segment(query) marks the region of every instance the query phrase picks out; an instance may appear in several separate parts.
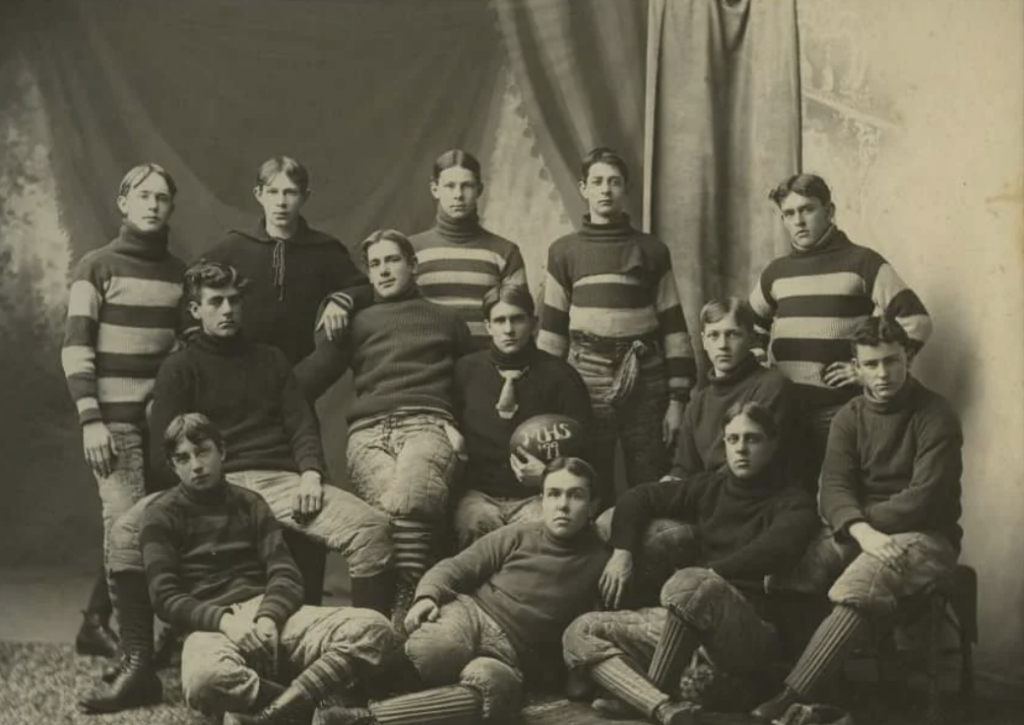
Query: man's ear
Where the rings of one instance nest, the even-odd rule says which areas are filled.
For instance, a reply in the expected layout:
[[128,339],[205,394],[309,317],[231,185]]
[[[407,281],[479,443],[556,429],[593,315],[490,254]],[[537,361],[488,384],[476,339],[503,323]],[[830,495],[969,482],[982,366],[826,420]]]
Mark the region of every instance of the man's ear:
[[127,199],[124,195],[119,195],[116,200],[117,206],[122,215],[126,215],[127,211]]
[[429,183],[429,189],[432,197],[437,200],[439,196],[438,191],[439,187],[438,182],[432,179]]
[[586,186],[587,186],[585,180],[580,180],[578,183],[578,190],[580,194],[584,199],[586,198],[585,194]]
[[198,320],[200,319],[199,312],[199,305],[196,301],[192,300],[188,304],[188,309],[190,314],[193,319]]
[[257,185],[254,186],[252,191],[254,196],[257,201],[261,201],[262,191],[262,186]]

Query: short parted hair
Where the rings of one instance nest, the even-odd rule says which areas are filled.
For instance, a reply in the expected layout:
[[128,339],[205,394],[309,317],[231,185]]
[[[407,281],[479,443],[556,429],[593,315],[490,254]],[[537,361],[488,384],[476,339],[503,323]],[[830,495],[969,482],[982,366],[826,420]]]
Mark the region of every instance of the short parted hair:
[[491,311],[500,302],[520,308],[532,319],[535,315],[535,303],[527,287],[518,283],[504,281],[486,291],[483,298],[481,307],[484,319],[489,321]]
[[222,434],[205,415],[195,412],[177,415],[172,420],[164,433],[163,441],[165,457],[170,462],[181,443],[186,439],[195,446],[205,442],[213,443],[218,449],[224,450],[225,444]]
[[413,245],[407,236],[399,231],[392,229],[380,229],[370,234],[360,245],[360,251],[362,260],[365,266],[368,262],[369,248],[382,241],[390,241],[395,243],[399,248],[403,256],[410,262],[415,262],[416,251]]
[[593,495],[593,488],[597,479],[597,474],[591,465],[583,459],[569,456],[571,457],[560,457],[556,458],[547,464],[542,475],[542,486],[549,476],[557,472],[564,470],[577,477],[586,480],[588,485],[588,489]]
[[586,182],[591,168],[594,164],[603,163],[613,166],[620,172],[625,182],[629,182],[629,173],[627,165],[623,159],[614,149],[607,147],[596,147],[587,153],[583,158],[581,164],[581,181]]
[[482,183],[482,167],[480,162],[472,153],[459,149],[451,149],[441,154],[435,161],[432,168],[432,181],[438,182],[441,174],[444,170],[455,167],[467,169],[473,173],[478,183]]
[[228,287],[234,287],[243,294],[249,281],[231,265],[220,262],[200,260],[187,269],[184,275],[185,298],[189,302],[201,303],[202,297],[202,289],[224,289]]
[[830,189],[822,177],[814,174],[805,173],[793,175],[783,181],[769,193],[769,197],[779,208],[790,194],[795,193],[801,196],[818,199],[823,205],[827,206],[832,203],[832,197]]
[[850,340],[852,354],[856,358],[858,346],[871,347],[877,347],[886,343],[897,343],[910,353],[913,348],[910,339],[906,331],[898,322],[887,316],[876,317],[872,316],[860,323],[854,331]]
[[120,182],[118,196],[127,196],[131,190],[139,186],[151,175],[155,174],[163,178],[168,188],[171,198],[174,199],[177,193],[177,185],[170,173],[161,166],[154,163],[144,163],[134,167],[127,172]]
[[301,192],[306,193],[310,187],[310,175],[308,169],[296,159],[286,156],[275,156],[263,162],[257,172],[256,184],[257,188],[263,188],[275,177],[279,174],[283,174],[299,188]]
[[755,401],[742,401],[734,404],[728,408],[723,418],[723,429],[734,419],[742,415],[749,418],[760,426],[768,438],[773,440],[778,438],[779,432],[779,424],[774,414],[765,406]]
[[700,320],[702,328],[706,325],[716,323],[731,315],[735,318],[737,324],[748,332],[753,333],[755,322],[754,312],[747,301],[733,296],[711,299],[704,305],[700,312]]

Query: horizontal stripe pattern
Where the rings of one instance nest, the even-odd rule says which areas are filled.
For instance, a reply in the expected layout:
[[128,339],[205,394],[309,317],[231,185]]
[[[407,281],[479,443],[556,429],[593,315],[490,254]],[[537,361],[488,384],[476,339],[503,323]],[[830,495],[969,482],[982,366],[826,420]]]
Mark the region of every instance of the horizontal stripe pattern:
[[869,291],[864,278],[857,272],[847,272],[828,272],[820,274],[811,274],[795,277],[782,277],[774,280],[771,289],[771,296],[778,300],[790,297],[813,296],[827,296],[840,295],[858,297],[869,296]]
[[658,330],[658,321],[654,308],[649,306],[640,309],[604,307],[582,307],[575,305],[575,299],[569,311],[569,330],[584,332],[608,338],[632,338],[651,334]]

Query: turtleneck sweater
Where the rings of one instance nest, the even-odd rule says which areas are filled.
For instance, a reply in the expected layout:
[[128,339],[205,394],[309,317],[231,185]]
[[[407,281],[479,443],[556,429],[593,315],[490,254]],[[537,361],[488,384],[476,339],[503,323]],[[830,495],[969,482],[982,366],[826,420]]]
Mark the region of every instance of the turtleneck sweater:
[[296,232],[290,239],[276,239],[268,236],[263,217],[253,230],[231,230],[226,238],[202,255],[203,259],[230,264],[249,280],[245,299],[247,335],[253,340],[280,348],[293,366],[314,349],[314,331],[321,305],[329,299],[353,311],[366,306],[372,301],[372,290],[365,276],[357,267],[346,248],[338,239],[310,227],[301,216]]
[[489,289],[504,281],[527,286],[525,268],[519,247],[514,243],[483,228],[475,214],[465,219],[454,219],[439,209],[435,224],[432,228],[414,235],[410,239],[417,253],[417,283],[424,297],[428,300],[449,307],[457,312],[470,329],[475,349],[484,349],[490,342],[483,324],[481,300]]
[[[169,356],[159,370],[156,381],[150,431],[154,464],[163,463],[162,439],[167,426],[175,416],[188,412],[199,412],[207,416],[224,437],[227,453],[223,467],[225,472],[260,470],[299,472],[310,470],[326,472],[317,419],[301,390],[283,353],[275,347],[252,342],[239,335],[223,339],[200,332],[193,337],[187,347]],[[155,465],[163,471],[161,482],[169,482],[167,465]]]
[[692,396],[685,411],[671,474],[680,478],[704,471],[720,469],[726,465],[723,431],[725,413],[735,404],[746,402],[756,402],[767,408],[775,415],[780,431],[786,434],[790,428],[792,400],[792,383],[778,371],[762,366],[750,355],[726,375],[718,376],[713,369],[708,371],[706,382]]
[[212,490],[197,492],[181,484],[161,494],[148,504],[142,516],[140,541],[148,586],[155,611],[166,622],[185,631],[218,631],[221,617],[230,611],[230,606],[264,594],[255,618],[268,617],[281,629],[290,616],[301,608],[304,591],[301,576],[282,537],[280,528],[269,507],[259,494],[222,482]]
[[707,472],[679,481],[647,483],[630,489],[617,500],[613,518],[610,542],[614,548],[628,550],[636,555],[641,553],[644,531],[655,518],[670,518],[695,524],[699,549],[698,564],[712,569],[732,584],[745,591],[763,592],[763,576],[785,572],[798,562],[819,524],[813,499],[807,492],[788,483],[787,477],[774,466],[749,479],[738,479],[727,469]]
[[849,339],[860,323],[874,314],[880,314],[896,320],[906,331],[916,349],[920,348],[931,334],[932,322],[920,298],[908,287],[882,255],[871,249],[852,243],[842,231],[832,227],[818,244],[807,250],[794,247],[792,253],[769,262],[751,293],[749,301],[758,319],[758,328],[766,343],[770,332],[769,354],[774,366],[798,385],[798,395],[814,404],[829,405],[842,404],[860,393],[859,385],[832,388],[825,385],[821,374],[831,363],[850,359]]
[[862,395],[849,402],[833,419],[821,476],[821,511],[837,536],[846,537],[851,524],[862,520],[886,534],[920,531],[938,532],[959,548],[962,535],[960,525],[963,434],[957,414],[943,397],[910,377],[890,401],[875,400]]
[[151,393],[158,368],[175,343],[183,281],[184,263],[168,252],[168,228],[152,234],[144,234],[125,224],[121,228],[117,237],[106,245],[84,255],[75,269],[69,295],[68,310],[61,356],[63,369],[81,424],[99,421],[145,424],[145,407]]
[[456,360],[470,351],[470,332],[455,311],[428,301],[421,296],[414,284],[400,296],[388,299],[379,299],[371,306],[359,312],[351,319],[347,334],[333,341],[319,334],[316,350],[296,366],[295,373],[307,398],[314,401],[351,367],[356,398],[346,412],[349,423],[396,411],[401,408],[431,410],[452,415],[453,375]]
[[696,368],[694,354],[678,293],[669,250],[661,240],[632,228],[627,214],[611,224],[597,225],[590,222],[589,215],[584,217],[582,229],[556,240],[549,249],[538,340],[540,348],[562,359],[567,357],[571,332],[580,332],[613,339],[654,338],[664,351],[670,392],[676,397],[683,397],[695,384]]
[[530,679],[543,680],[543,674],[551,671],[553,662],[561,664],[561,639],[563,631],[577,616],[594,609],[599,596],[597,584],[610,554],[592,527],[588,526],[574,537],[565,539],[554,536],[542,522],[533,522],[506,526],[483,536],[462,552],[435,565],[422,578],[417,588],[416,599],[430,598],[440,605],[448,603],[459,594],[469,595],[505,632],[517,652],[521,671]]
[[[539,414],[561,414],[577,420],[586,432],[590,427],[591,409],[588,391],[578,373],[567,363],[538,349],[532,343],[515,355],[506,355],[492,346],[461,358],[455,366],[455,417],[465,438],[469,459],[463,480],[468,487],[499,498],[521,498],[535,494],[536,490],[527,489],[516,478],[509,464],[509,445],[512,434],[521,423]],[[511,419],[502,419],[495,408],[505,382],[498,370],[524,370],[523,375],[513,383],[518,407]]]

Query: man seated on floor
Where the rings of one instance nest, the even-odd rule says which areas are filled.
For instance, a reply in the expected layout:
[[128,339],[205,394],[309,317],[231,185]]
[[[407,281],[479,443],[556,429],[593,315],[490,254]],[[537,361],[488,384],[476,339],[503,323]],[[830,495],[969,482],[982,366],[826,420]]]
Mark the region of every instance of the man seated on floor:
[[398,653],[398,641],[385,616],[372,610],[352,607],[303,606],[303,583],[271,508],[259,493],[227,482],[224,470],[226,452],[224,439],[206,416],[192,412],[173,418],[162,439],[166,458],[180,481],[176,487],[157,494],[142,514],[141,546],[149,592],[157,615],[188,634],[182,654],[182,686],[186,704],[207,714],[244,713],[234,720],[239,725],[289,725],[308,721],[317,705],[352,685]]
[[543,479],[542,521],[505,526],[484,536],[462,552],[433,566],[420,582],[405,625],[410,634],[404,650],[420,682],[429,689],[372,703],[368,708],[333,708],[322,711],[322,725],[471,725],[482,720],[510,718],[521,708],[524,683],[548,684],[560,669],[560,638],[566,625],[598,601],[597,583],[609,553],[592,528],[594,470],[580,458],[558,458],[546,467]]
[[[593,706],[604,711],[623,709],[619,700],[662,725],[681,725],[696,722],[701,692],[687,686],[680,697],[681,678],[697,649],[702,646],[717,678],[730,680],[739,689],[730,696],[736,700],[755,687],[769,664],[781,657],[784,649],[764,587],[765,576],[795,566],[817,526],[813,498],[789,480],[777,455],[780,433],[771,411],[756,402],[734,404],[724,415],[724,438],[728,467],[685,479],[644,484],[627,492],[618,500],[612,525],[612,553],[600,582],[606,608],[618,608],[632,575],[634,558],[641,549],[644,532],[653,518],[667,516],[693,522],[698,532],[699,554],[697,565],[676,571],[662,587],[659,607],[587,613],[572,623],[563,637],[565,661],[572,671],[604,689],[615,700],[596,699]],[[709,705],[721,707],[721,700],[704,693]]]
[[899,601],[922,590],[951,572],[957,563],[962,532],[959,527],[963,439],[959,418],[945,399],[922,385],[908,373],[908,355],[916,347],[900,323],[877,317],[862,322],[851,338],[855,368],[864,393],[846,404],[833,418],[821,479],[820,508],[834,536],[817,542],[800,566],[839,575],[827,594],[834,608],[818,628],[786,680],[784,691],[754,710],[753,715],[766,723],[782,716],[791,705],[813,696],[816,686],[837,671],[868,630],[889,625]]
[[[261,494],[282,526],[299,531],[346,557],[352,579],[353,605],[387,612],[393,595],[394,581],[388,520],[351,493],[322,483],[325,466],[317,420],[300,389],[283,354],[276,348],[248,341],[242,332],[245,280],[228,264],[199,262],[185,273],[185,292],[191,314],[202,326],[186,348],[168,357],[157,373],[150,424],[150,441],[157,445],[172,418],[186,412],[199,412],[211,419],[223,436],[231,453],[224,466],[228,482]],[[139,521],[152,495],[135,504],[111,529],[108,557],[111,590],[121,627],[124,656],[121,671],[106,689],[82,701],[87,710],[99,712],[115,711],[150,702],[159,689],[152,663],[152,612],[144,584],[139,546]],[[157,450],[152,460],[160,460]]]
[[455,366],[455,416],[466,442],[467,466],[462,476],[466,489],[455,508],[454,525],[460,550],[481,536],[506,524],[540,520],[542,516],[542,497],[539,490],[545,462],[520,447],[515,455],[509,456],[509,441],[520,424],[539,414],[561,414],[576,420],[586,432],[591,416],[589,394],[579,374],[566,362],[538,349],[533,342],[534,302],[527,288],[518,284],[505,282],[488,290],[483,299],[484,327],[491,340],[489,349],[477,351],[460,359]]
[[358,495],[389,520],[398,578],[393,621],[400,625],[418,581],[429,566],[433,553],[435,531],[445,524],[449,489],[463,442],[452,414],[454,362],[471,349],[469,330],[456,311],[423,299],[416,284],[415,251],[407,237],[395,230],[377,230],[361,244],[361,253],[374,289],[375,303],[352,318],[346,335],[332,341],[321,336],[314,352],[296,366],[295,373],[309,400],[315,400],[351,367],[356,398],[346,412],[349,425],[347,456],[349,479]]

